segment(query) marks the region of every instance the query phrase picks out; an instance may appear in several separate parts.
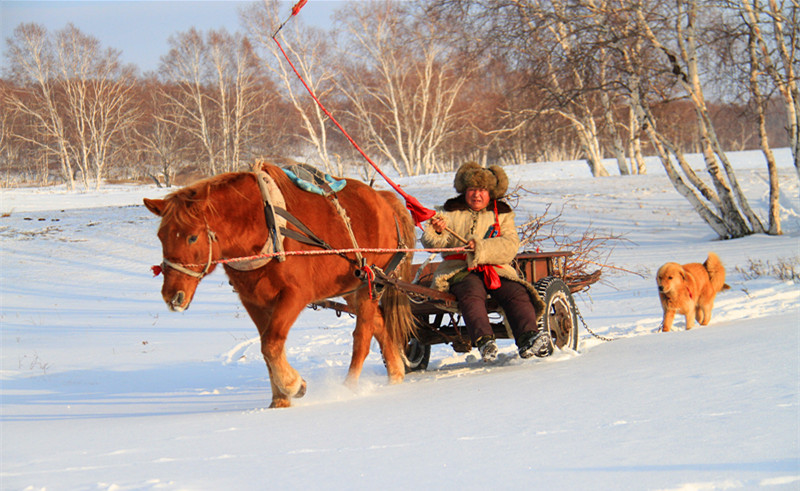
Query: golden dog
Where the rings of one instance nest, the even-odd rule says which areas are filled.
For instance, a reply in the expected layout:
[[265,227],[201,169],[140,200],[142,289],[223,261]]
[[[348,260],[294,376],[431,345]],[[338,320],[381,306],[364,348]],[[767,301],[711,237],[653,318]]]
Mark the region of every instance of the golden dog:
[[715,297],[719,292],[730,288],[725,282],[725,269],[716,253],[710,252],[704,264],[692,263],[682,265],[672,262],[666,263],[659,268],[656,279],[663,313],[662,331],[667,332],[671,330],[674,317],[676,312],[685,315],[686,321],[686,330],[692,329],[695,318],[702,325],[707,325],[710,320]]

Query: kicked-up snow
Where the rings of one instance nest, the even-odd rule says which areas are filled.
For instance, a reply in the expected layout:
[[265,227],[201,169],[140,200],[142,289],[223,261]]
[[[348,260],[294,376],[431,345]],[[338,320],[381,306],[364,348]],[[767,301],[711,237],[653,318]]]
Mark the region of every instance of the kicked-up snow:
[[[160,297],[161,278],[153,278],[149,268],[162,260],[156,234],[159,221],[140,204],[143,197],[161,197],[168,191],[149,186],[108,186],[99,191],[68,193],[60,189],[0,189],[0,342],[0,490],[440,489],[594,489],[625,490],[800,489],[800,288],[795,280],[753,274],[754,265],[792,264],[800,272],[800,193],[787,150],[780,151],[783,235],[719,241],[670,184],[654,160],[647,175],[593,179],[582,162],[546,163],[506,168],[512,182],[530,191],[516,207],[520,224],[552,203],[551,213],[562,209],[561,223],[578,233],[590,227],[624,236],[605,262],[622,270],[605,270],[601,282],[575,297],[583,318],[596,337],[582,327],[579,351],[558,351],[547,359],[519,360],[511,340],[499,340],[501,358],[493,365],[482,364],[476,353],[457,354],[447,345],[434,346],[428,371],[409,374],[402,385],[389,385],[375,342],[356,392],[342,386],[349,362],[354,319],[323,310],[306,310],[292,329],[287,345],[287,358],[308,382],[308,394],[288,409],[269,410],[269,383],[254,328],[221,269],[202,281],[190,310],[171,314]],[[685,331],[682,317],[676,317],[675,332],[657,333],[662,318],[653,276],[663,262],[702,262],[712,249],[723,259],[731,289],[718,295],[710,325]],[[759,152],[732,153],[739,179],[753,207],[765,218],[768,195],[765,164]],[[430,208],[454,194],[451,174],[398,179],[408,193]]]

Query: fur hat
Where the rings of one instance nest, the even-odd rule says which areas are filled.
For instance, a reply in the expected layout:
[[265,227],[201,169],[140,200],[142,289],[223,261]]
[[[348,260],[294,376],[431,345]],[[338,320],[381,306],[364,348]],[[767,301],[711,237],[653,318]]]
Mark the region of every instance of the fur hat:
[[468,187],[473,187],[487,189],[489,192],[490,198],[495,199],[501,198],[506,192],[508,188],[508,177],[502,168],[497,165],[492,165],[487,168],[483,168],[475,162],[467,162],[460,167],[455,174],[454,187],[459,194],[465,193]]

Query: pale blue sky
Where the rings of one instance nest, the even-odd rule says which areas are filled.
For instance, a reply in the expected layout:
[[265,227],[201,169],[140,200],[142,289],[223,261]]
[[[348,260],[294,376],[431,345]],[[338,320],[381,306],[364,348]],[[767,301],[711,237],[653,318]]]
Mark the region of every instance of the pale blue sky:
[[[49,31],[58,30],[71,22],[84,33],[98,38],[104,47],[111,47],[122,51],[123,60],[128,63],[134,63],[144,72],[157,68],[159,58],[167,53],[167,41],[170,35],[195,27],[202,30],[224,28],[231,32],[242,29],[239,22],[239,7],[257,2],[253,1],[217,0],[96,0],[88,1],[66,0],[0,0],[0,26],[2,30],[2,65],[5,65],[5,54],[6,40],[20,23],[33,22],[44,25]],[[343,4],[339,0],[310,0],[300,12],[303,22],[316,25],[327,25],[331,14]],[[287,1],[282,8],[288,17],[295,1]]]

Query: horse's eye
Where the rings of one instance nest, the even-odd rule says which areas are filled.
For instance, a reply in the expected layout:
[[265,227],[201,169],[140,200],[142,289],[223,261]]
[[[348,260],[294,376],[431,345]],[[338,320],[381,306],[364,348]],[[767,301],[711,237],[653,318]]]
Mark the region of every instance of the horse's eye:
[[188,239],[188,243],[191,244],[195,243],[197,241],[198,237],[197,235],[191,235]]

